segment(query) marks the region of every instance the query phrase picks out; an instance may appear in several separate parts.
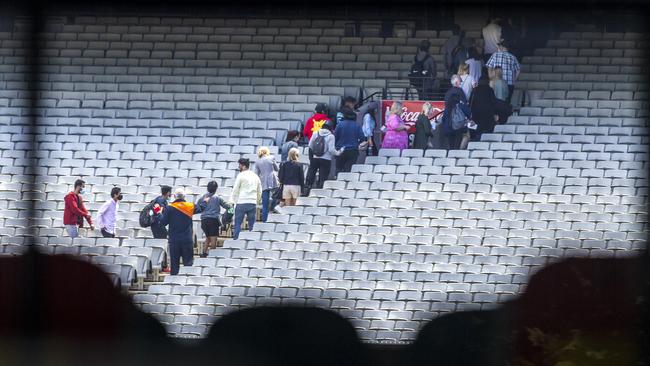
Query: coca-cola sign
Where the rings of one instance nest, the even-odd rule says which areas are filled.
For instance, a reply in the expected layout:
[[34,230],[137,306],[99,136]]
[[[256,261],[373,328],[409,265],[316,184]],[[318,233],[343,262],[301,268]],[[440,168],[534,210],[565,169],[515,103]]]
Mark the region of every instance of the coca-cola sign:
[[[414,135],[416,122],[421,113],[423,104],[427,102],[427,101],[402,101],[402,112],[400,115],[402,119],[409,128],[408,133]],[[431,111],[428,117],[432,119],[444,111],[444,101],[428,101],[429,102],[432,106]],[[391,107],[396,100],[382,100],[381,107],[382,105],[382,120],[384,125]]]

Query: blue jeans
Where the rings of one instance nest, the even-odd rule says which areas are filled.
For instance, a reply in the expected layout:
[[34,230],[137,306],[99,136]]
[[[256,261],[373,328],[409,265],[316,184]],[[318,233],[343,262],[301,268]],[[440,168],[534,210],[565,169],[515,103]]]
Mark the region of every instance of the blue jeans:
[[193,266],[193,242],[187,243],[169,243],[171,275],[176,275],[179,271],[181,258],[184,266]]
[[263,190],[262,195],[262,206],[261,219],[262,223],[267,221],[269,211],[270,195],[272,191],[271,189],[266,189],[268,190]]
[[246,215],[248,222],[249,230],[252,230],[255,222],[256,208],[256,204],[246,203],[244,204],[237,204],[235,207],[235,212],[233,234],[233,239],[238,239],[239,234],[241,230],[241,226],[244,219],[244,215]]

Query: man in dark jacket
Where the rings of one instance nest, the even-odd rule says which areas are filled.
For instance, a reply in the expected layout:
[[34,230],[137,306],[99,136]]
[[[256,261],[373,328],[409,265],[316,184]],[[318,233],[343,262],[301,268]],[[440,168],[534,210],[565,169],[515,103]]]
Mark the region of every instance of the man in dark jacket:
[[192,219],[193,215],[202,212],[206,205],[205,200],[200,201],[198,206],[190,202],[185,202],[185,194],[182,189],[178,189],[175,194],[175,201],[169,204],[166,209],[160,206],[154,208],[155,217],[154,221],[161,226],[169,226],[169,236],[168,240],[171,266],[171,275],[176,275],[179,271],[181,257],[184,266],[192,266],[193,262],[193,224]]
[[350,172],[353,164],[356,162],[359,155],[359,144],[365,140],[365,137],[362,128],[356,122],[357,115],[350,107],[344,107],[341,111],[343,115],[343,118],[336,128],[334,133],[335,137],[335,146],[337,150],[343,149],[342,154],[337,157],[336,164],[336,168],[337,172]]
[[[157,207],[162,207],[163,211],[168,205],[168,201],[171,196],[171,192],[172,188],[170,186],[164,185],[161,188],[161,195],[154,199],[154,209]],[[168,232],[166,228],[158,224],[154,221],[151,225],[151,229],[153,237],[157,239],[167,239]]]
[[437,73],[435,61],[429,53],[430,43],[428,40],[423,40],[420,44],[417,52],[414,58],[414,63],[422,63],[422,68],[421,75],[418,79],[412,81],[412,85],[418,90],[418,98],[421,100],[429,100],[432,98],[436,88],[436,75]]
[[452,127],[452,113],[455,107],[460,104],[460,106],[467,117],[471,115],[464,92],[460,87],[461,81],[460,77],[454,74],[451,78],[451,88],[446,93],[444,98],[445,104],[442,120],[442,124],[443,132],[448,139],[449,149],[454,150],[459,149],[463,134],[467,131],[467,127],[463,127],[455,130]]

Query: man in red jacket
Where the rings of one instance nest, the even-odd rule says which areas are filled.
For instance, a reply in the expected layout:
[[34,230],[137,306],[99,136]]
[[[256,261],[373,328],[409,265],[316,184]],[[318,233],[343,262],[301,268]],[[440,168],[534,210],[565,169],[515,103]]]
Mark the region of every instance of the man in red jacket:
[[79,179],[74,182],[74,190],[67,194],[64,199],[65,205],[63,222],[67,232],[71,238],[75,238],[79,236],[78,229],[79,227],[83,227],[83,222],[85,218],[88,223],[91,230],[94,230],[91,214],[86,210],[81,196],[84,192],[85,184],[83,180]]
[[331,119],[327,116],[327,104],[323,103],[317,103],[315,110],[315,114],[306,121],[303,132],[303,136],[306,136],[308,142],[314,133],[321,129],[324,123]]

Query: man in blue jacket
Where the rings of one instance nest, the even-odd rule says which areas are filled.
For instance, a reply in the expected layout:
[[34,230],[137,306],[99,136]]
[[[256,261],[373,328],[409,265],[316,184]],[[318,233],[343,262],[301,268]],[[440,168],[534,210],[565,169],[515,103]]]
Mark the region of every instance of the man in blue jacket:
[[337,125],[334,133],[335,137],[335,146],[337,150],[343,150],[343,152],[337,157],[336,164],[337,173],[342,172],[350,172],[353,164],[357,161],[359,154],[359,144],[365,140],[365,137],[361,126],[356,122],[357,116],[353,109],[349,107],[343,107],[341,111],[343,115],[343,119]]
[[[168,207],[168,201],[171,196],[172,187],[165,185],[161,185],[161,195],[154,199],[154,207],[162,207],[161,211]],[[154,238],[159,239],[167,239],[168,232],[166,228],[158,224],[154,221],[151,226],[151,230]]]
[[165,208],[159,206],[154,208],[155,217],[154,221],[162,226],[169,226],[168,233],[169,252],[171,265],[171,275],[178,275],[181,258],[184,266],[192,266],[193,262],[193,224],[192,219],[193,215],[202,212],[206,205],[205,200],[201,200],[198,205],[185,201],[185,192],[180,188],[175,191],[175,200]]

